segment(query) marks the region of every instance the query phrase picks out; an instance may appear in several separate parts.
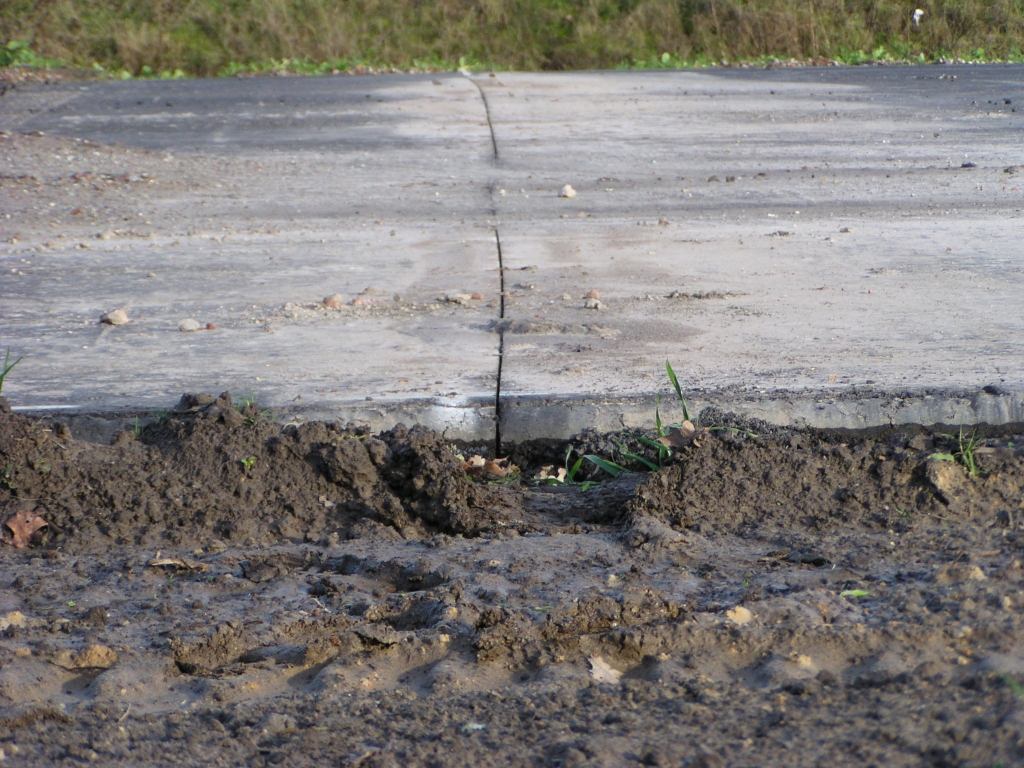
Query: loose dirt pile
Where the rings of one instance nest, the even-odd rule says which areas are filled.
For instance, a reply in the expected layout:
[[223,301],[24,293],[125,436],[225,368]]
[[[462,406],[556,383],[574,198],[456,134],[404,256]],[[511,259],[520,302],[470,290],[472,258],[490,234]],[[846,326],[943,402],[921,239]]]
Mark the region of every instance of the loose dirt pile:
[[[45,765],[74,761],[123,764],[438,766],[1009,765],[1024,761],[1023,530],[1024,452],[1010,432],[988,436],[975,455],[984,471],[972,477],[962,462],[934,458],[951,450],[949,440],[920,429],[875,436],[780,433],[761,439],[720,431],[652,475],[627,474],[593,488],[473,483],[454,447],[429,430],[399,428],[375,436],[336,424],[277,425],[249,404],[201,395],[185,398],[164,420],[102,446],[75,440],[62,425],[15,416],[0,399],[0,507],[7,543],[0,544],[0,748],[10,764]],[[514,455],[528,478],[547,455],[564,455],[564,446],[519,446]],[[18,538],[18,520],[35,520],[36,530]]]

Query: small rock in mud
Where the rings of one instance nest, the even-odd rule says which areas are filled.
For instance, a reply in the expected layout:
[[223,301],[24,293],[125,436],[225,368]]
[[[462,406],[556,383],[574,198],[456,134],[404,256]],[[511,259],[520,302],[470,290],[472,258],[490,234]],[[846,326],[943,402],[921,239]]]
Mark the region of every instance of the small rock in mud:
[[950,585],[961,584],[974,581],[982,581],[987,578],[983,570],[978,565],[971,565],[964,563],[950,563],[940,568],[935,574],[934,579],[936,584],[943,585]]
[[54,656],[54,663],[67,669],[85,669],[92,668],[105,669],[114,665],[118,658],[116,653],[107,646],[94,644],[87,646],[77,653],[67,650],[62,651]]
[[750,623],[754,618],[753,613],[747,608],[743,606],[736,606],[726,612],[727,618],[733,623],[740,626]]

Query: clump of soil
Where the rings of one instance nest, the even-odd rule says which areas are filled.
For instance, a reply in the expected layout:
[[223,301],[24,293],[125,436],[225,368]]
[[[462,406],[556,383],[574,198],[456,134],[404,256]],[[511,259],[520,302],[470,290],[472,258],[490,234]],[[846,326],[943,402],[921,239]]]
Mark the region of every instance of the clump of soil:
[[[284,427],[264,418],[254,404],[198,394],[184,398],[165,421],[101,446],[77,441],[59,424],[19,417],[0,399],[0,501],[5,513],[29,510],[49,525],[0,546],[0,756],[15,765],[122,764],[429,766],[815,765],[980,766],[1024,763],[1024,524],[1024,458],[1011,429],[977,446],[982,472],[971,476],[963,463],[934,457],[955,451],[955,441],[922,428],[885,436],[781,432],[759,439],[723,430],[682,451],[658,474],[624,474],[593,488],[472,483],[454,449],[430,429],[400,427],[378,435],[334,423]],[[524,477],[564,454],[564,444],[517,446]],[[574,449],[594,452],[611,438],[589,434]]]
[[26,505],[44,511],[46,520],[62,532],[53,542],[75,550],[112,544],[165,544],[194,547],[219,539],[228,542],[268,542],[283,538],[309,542],[331,535],[347,539],[385,525],[408,538],[421,538],[438,533],[476,535],[500,526],[515,492],[471,483],[453,449],[431,430],[401,426],[376,436],[335,424],[321,423],[284,427],[264,419],[254,402],[235,407],[228,392],[216,398],[208,395],[185,396],[165,421],[137,433],[120,432],[110,447],[75,441],[64,427],[13,415],[4,400],[0,406],[0,503],[7,510]]
[[907,442],[863,440],[853,443],[817,444],[807,437],[794,436],[779,442],[727,436],[688,450],[682,459],[641,484],[626,511],[627,521],[647,515],[706,534],[738,533],[753,526],[790,526],[797,519],[809,533],[856,528],[908,530],[925,518],[947,515],[963,519],[984,516],[987,523],[1019,514],[1024,494],[1024,449],[1004,446],[982,448],[986,472],[972,479],[959,463],[934,457],[942,452],[920,436]]

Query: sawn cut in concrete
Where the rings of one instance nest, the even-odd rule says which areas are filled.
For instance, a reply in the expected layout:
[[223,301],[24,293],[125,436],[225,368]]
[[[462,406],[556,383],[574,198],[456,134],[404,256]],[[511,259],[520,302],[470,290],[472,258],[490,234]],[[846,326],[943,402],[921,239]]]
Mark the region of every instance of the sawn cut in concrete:
[[[905,422],[994,423],[1024,420],[1022,209],[1024,69],[1013,65],[477,75],[473,77],[290,78],[23,88],[0,99],[8,145],[3,226],[3,343],[25,357],[4,392],[25,409],[72,405],[96,412],[166,407],[183,391],[228,389],[295,417],[349,418],[379,427],[417,419],[462,438],[494,437],[495,403],[503,440],[567,436],[582,428],[651,425],[655,393],[669,393],[663,364],[670,359],[696,409],[711,404],[779,423],[855,427]],[[94,325],[100,312],[126,305],[133,323],[117,328]],[[177,324],[188,316],[218,329],[182,334]],[[317,303],[335,292],[347,303],[331,310]],[[576,196],[557,196],[566,183]]]

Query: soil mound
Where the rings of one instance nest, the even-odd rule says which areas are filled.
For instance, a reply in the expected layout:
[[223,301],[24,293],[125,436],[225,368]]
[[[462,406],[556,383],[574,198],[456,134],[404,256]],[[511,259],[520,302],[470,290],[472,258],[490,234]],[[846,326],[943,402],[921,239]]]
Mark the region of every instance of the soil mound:
[[1024,462],[1021,450],[1005,446],[979,449],[986,469],[973,477],[942,448],[919,436],[903,443],[865,440],[856,443],[814,444],[806,437],[789,437],[782,440],[713,439],[687,451],[676,463],[641,482],[625,511],[627,523],[647,516],[704,534],[742,533],[746,529],[765,526],[812,532],[829,532],[851,527],[906,530],[926,517],[953,516],[964,519],[984,514],[1011,520],[1019,512],[1024,484]]
[[50,524],[63,546],[87,547],[93,545],[162,543],[183,546],[205,545],[214,539],[236,542],[264,543],[286,539],[312,541],[333,536],[337,539],[396,532],[406,538],[421,538],[439,533],[473,535],[501,527],[514,491],[472,484],[454,450],[437,434],[425,428],[400,426],[377,436],[328,422],[283,427],[263,417],[253,402],[236,407],[227,394],[186,396],[163,422],[141,430],[119,433],[109,447],[74,440],[65,427],[18,416],[0,399],[0,504],[6,513],[34,507]]

